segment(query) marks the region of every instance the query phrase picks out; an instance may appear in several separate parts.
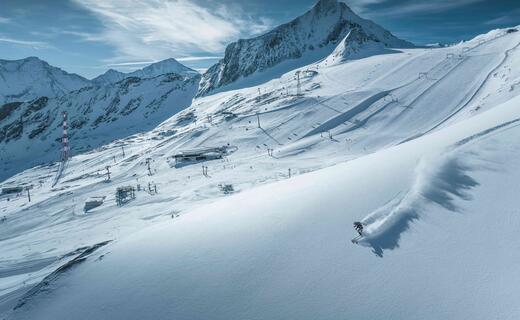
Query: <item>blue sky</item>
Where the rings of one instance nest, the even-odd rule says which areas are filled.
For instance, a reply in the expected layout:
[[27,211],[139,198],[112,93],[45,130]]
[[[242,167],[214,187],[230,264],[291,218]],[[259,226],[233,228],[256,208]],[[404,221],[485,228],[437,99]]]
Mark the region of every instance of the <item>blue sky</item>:
[[[305,12],[314,4],[313,0],[57,0],[0,0],[0,59],[18,59],[30,56],[36,56],[67,71],[91,78],[112,68],[122,71],[130,71],[156,61],[172,57],[193,68],[203,69],[214,63],[223,54],[226,44],[235,40],[260,34]],[[520,25],[520,0],[344,0],[348,5],[361,16],[372,19],[398,36],[418,44],[439,42],[450,43],[466,39],[495,28]]]

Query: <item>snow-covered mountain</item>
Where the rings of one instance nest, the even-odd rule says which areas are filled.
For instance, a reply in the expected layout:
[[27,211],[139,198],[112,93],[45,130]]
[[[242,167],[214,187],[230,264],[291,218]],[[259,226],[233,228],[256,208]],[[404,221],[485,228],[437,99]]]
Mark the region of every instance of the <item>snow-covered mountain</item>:
[[93,79],[92,82],[98,85],[104,85],[118,82],[130,77],[138,77],[142,79],[152,78],[157,76],[171,73],[186,76],[195,76],[197,72],[183,65],[174,59],[170,58],[165,60],[154,63],[142,69],[137,70],[133,72],[127,73],[120,72],[113,69],[108,70],[107,72]]
[[72,152],[86,151],[123,137],[149,130],[178,112],[189,106],[197,90],[200,77],[197,73],[186,76],[170,73],[150,78],[129,77],[116,83],[100,86],[90,86],[69,93],[57,98],[41,97],[25,103],[14,102],[0,107],[0,140],[2,168],[0,174],[1,180],[21,170],[42,163],[59,159],[62,113],[68,111],[70,133]]
[[[495,30],[449,47],[429,48],[403,48],[396,50],[377,41],[362,42],[362,34],[349,31],[320,50],[320,59],[277,76],[267,77],[257,86],[219,92],[193,99],[200,78],[171,74],[148,78],[132,77],[104,86],[89,86],[57,98],[40,97],[29,102],[8,103],[0,108],[0,169],[18,173],[1,182],[1,187],[15,192],[0,196],[0,316],[1,320],[120,319],[450,319],[520,319],[518,300],[520,254],[518,200],[520,189],[520,27]],[[71,158],[62,165],[48,161],[59,157],[61,111],[69,111]],[[203,153],[180,165],[175,156],[187,150]],[[203,152],[213,150],[230,150],[222,159],[208,160]],[[361,221],[365,228],[357,244],[350,241],[357,235],[352,222]],[[83,206],[93,200],[100,205],[84,213]],[[126,199],[117,196],[121,187],[134,195]],[[321,1],[320,6],[333,8],[334,1]]]
[[[221,87],[231,84],[240,79],[279,66],[277,72],[284,72],[299,66],[305,65],[325,57],[332,52],[338,43],[345,39],[344,59],[354,53],[358,53],[366,47],[371,49],[375,46],[382,48],[408,48],[413,46],[411,43],[398,39],[389,32],[371,21],[358,17],[345,3],[334,0],[320,0],[310,11],[292,21],[256,38],[240,40],[231,44],[226,48],[224,58],[205,73],[203,77],[198,95],[203,96]],[[263,79],[270,78],[272,74],[264,76],[256,75]],[[376,53],[373,49],[363,56]],[[285,62],[284,66],[279,65]]]
[[50,65],[46,62],[36,57],[29,57],[21,60],[0,60],[0,106],[13,102],[25,102],[42,97],[53,98],[59,97],[71,92],[85,87],[94,86],[103,86],[112,84],[128,78],[135,77],[146,79],[153,78],[161,75],[170,74],[180,75],[184,77],[197,77],[198,73],[180,63],[172,58],[154,63],[142,69],[129,73],[124,73],[111,69],[105,73],[91,80],[87,79],[75,74],[68,73],[59,68]]
[[[496,30],[447,48],[414,48],[326,66],[322,61],[301,68],[301,95],[297,95],[294,70],[259,86],[196,98],[191,106],[153,129],[72,157],[54,187],[59,165],[37,166],[8,179],[2,186],[35,185],[30,204],[24,195],[0,201],[0,215],[5,215],[0,235],[0,315],[9,320],[36,319],[319,319],[357,318],[368,319],[519,319],[518,296],[520,254],[518,236],[520,217],[517,213],[520,172],[520,68],[520,32]],[[239,148],[224,159],[177,167],[172,157],[182,150],[229,144]],[[119,207],[115,200],[116,187],[135,186],[136,198]],[[105,196],[103,204],[85,214],[80,208],[89,198]],[[357,234],[351,224],[360,220],[366,227],[358,245],[350,243]],[[222,185],[232,185],[234,195],[223,191]],[[106,183],[105,166],[110,166],[111,180]]]
[[6,103],[15,102],[26,101],[45,96],[51,98],[60,96],[74,90],[82,88],[91,84],[88,80],[78,75],[68,73],[41,60],[35,57],[30,57],[19,60],[0,60],[0,106]]

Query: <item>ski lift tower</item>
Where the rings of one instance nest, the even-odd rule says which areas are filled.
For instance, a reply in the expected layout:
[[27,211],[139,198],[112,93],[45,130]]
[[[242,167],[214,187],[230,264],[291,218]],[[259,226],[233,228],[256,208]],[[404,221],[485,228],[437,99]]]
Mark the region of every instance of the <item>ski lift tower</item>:
[[63,127],[62,148],[62,162],[66,162],[69,158],[70,154],[70,150],[68,136],[68,128],[67,119],[68,117],[67,112],[63,112]]

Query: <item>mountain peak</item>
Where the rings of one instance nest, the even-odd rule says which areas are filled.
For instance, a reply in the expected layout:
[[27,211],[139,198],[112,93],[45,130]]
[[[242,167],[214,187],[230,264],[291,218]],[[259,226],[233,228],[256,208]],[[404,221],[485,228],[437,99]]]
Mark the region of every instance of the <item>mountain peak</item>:
[[173,58],[170,58],[154,63],[142,69],[143,73],[150,73],[154,74],[159,73],[163,74],[168,73],[176,73],[184,75],[187,74],[197,73],[197,72],[185,66]]
[[130,77],[151,78],[166,74],[174,73],[186,77],[199,76],[198,72],[187,67],[180,63],[175,58],[169,58],[164,60],[153,63],[141,69],[129,73],[125,73],[112,69],[97,77],[92,80],[95,84],[102,85],[118,82]]
[[13,60],[8,60],[0,59],[0,63],[3,65],[11,64],[14,65],[19,65],[30,62],[31,63],[36,63],[44,65],[48,65],[49,64],[45,61],[35,56],[30,56],[25,58]]
[[337,11],[341,11],[343,18],[359,18],[346,3],[341,1],[335,0],[319,0],[310,11],[316,14],[328,14],[333,13]]
[[22,59],[14,60],[0,60],[0,105],[11,102],[20,102],[34,99],[42,96],[51,97],[56,97],[81,88],[90,85],[88,80],[76,74],[68,73],[57,67],[52,66],[45,61],[35,56],[31,56]]
[[35,56],[30,56],[23,59],[20,59],[20,61],[32,61],[43,62],[47,63],[46,62]]
[[[389,32],[373,22],[357,16],[345,3],[334,0],[319,0],[312,9],[288,23],[279,26],[267,33],[253,39],[243,39],[230,44],[226,49],[224,58],[206,72],[203,77],[198,95],[202,96],[222,87],[227,86],[244,78],[248,78],[247,85],[255,85],[262,82],[261,76],[257,74],[276,67],[274,72],[280,75],[291,70],[320,60],[331,54],[337,46],[351,31],[356,30],[355,45],[358,51],[363,50],[363,46],[375,43],[387,47],[401,48],[414,46],[412,44],[397,38]],[[259,80],[252,80],[256,75]],[[284,62],[285,67],[278,66]],[[348,47],[351,42],[347,42]]]
[[172,58],[168,58],[154,63],[150,65],[166,64],[170,64],[183,65],[176,60],[177,59]]
[[315,9],[320,10],[325,10],[335,8],[337,8],[339,4],[340,3],[336,0],[319,0],[314,7]]
[[107,74],[118,74],[122,73],[116,70],[111,68],[111,69],[108,70],[104,73]]

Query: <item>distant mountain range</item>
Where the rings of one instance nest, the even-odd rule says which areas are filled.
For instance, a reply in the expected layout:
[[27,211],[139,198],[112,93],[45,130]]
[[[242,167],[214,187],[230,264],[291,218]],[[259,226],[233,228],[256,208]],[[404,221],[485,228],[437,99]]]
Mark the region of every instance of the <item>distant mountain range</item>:
[[[224,58],[206,72],[203,76],[173,59],[164,60],[130,73],[123,73],[112,69],[91,80],[66,72],[35,57],[12,61],[0,59],[0,140],[2,168],[0,180],[24,168],[56,159],[56,152],[48,152],[59,147],[61,115],[65,110],[69,113],[70,131],[73,151],[86,151],[119,138],[150,129],[189,106],[194,98],[234,87],[252,85],[270,80],[277,76],[301,66],[321,60],[343,61],[379,53],[384,49],[413,47],[411,43],[397,38],[377,24],[359,17],[344,3],[333,0],[320,0],[313,8],[303,15],[261,36],[232,43],[226,49]],[[47,141],[42,144],[35,141]]]
[[[0,97],[4,103],[0,105],[0,161],[2,165],[0,171],[0,180],[23,169],[58,159],[61,133],[62,113],[68,112],[71,143],[73,152],[83,152],[121,138],[140,132],[148,131],[190,105],[197,91],[201,75],[171,59],[150,66],[130,74],[117,73],[117,77],[113,77],[114,72],[110,72],[93,82],[50,66],[45,62],[33,57],[18,61],[4,62],[9,68],[4,68],[3,79],[8,82],[17,82],[17,86],[2,87]],[[15,92],[15,87],[20,90],[18,94],[5,95],[5,92]]]
[[27,101],[44,96],[50,98],[62,96],[72,91],[91,86],[102,86],[112,84],[131,77],[137,77],[141,79],[147,79],[166,74],[177,74],[182,76],[191,77],[198,76],[197,72],[183,65],[172,58],[161,61],[150,65],[142,69],[129,73],[124,73],[111,69],[104,74],[97,77],[92,80],[87,79],[75,74],[68,73],[59,68],[50,65],[46,62],[36,57],[30,57],[20,60],[0,60],[0,106],[5,103]]

